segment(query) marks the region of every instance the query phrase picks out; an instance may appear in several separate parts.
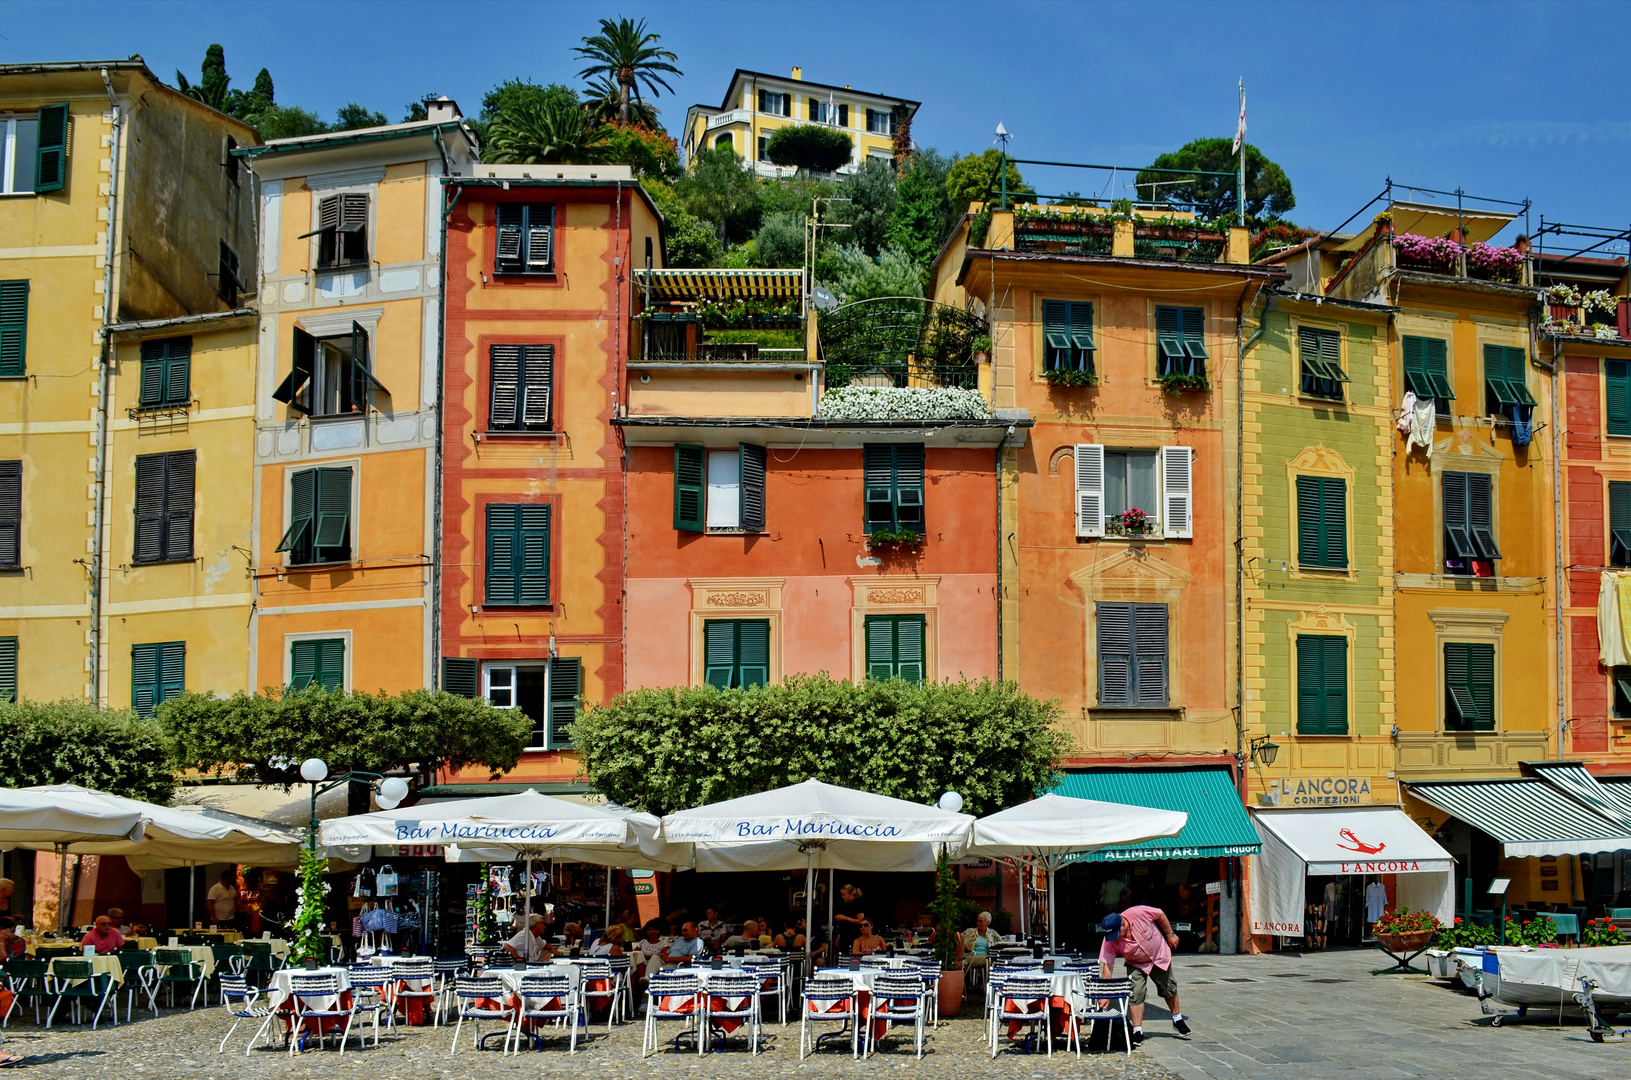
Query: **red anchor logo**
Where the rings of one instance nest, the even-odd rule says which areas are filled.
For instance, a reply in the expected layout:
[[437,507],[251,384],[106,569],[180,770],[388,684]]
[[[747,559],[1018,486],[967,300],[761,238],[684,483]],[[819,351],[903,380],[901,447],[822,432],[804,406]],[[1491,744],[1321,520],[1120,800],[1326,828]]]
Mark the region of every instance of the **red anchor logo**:
[[1371,855],[1381,852],[1385,849],[1385,842],[1373,846],[1362,842],[1350,829],[1344,828],[1338,831],[1340,836],[1351,842],[1352,846],[1338,842],[1337,846],[1345,850]]

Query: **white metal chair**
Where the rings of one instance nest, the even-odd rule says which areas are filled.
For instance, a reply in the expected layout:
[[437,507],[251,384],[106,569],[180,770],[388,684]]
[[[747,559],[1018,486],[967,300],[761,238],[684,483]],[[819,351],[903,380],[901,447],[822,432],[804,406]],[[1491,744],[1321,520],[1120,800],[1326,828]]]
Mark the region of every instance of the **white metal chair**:
[[586,1018],[582,1017],[579,997],[570,980],[563,975],[553,974],[525,975],[520,982],[519,997],[507,1041],[507,1052],[516,1053],[523,1037],[529,1038],[535,1046],[541,1044],[542,1032],[536,1028],[530,1034],[524,1029],[527,1022],[565,1021],[568,1027],[569,1053],[575,1054],[577,1037],[580,1020],[587,1026]]
[[[385,967],[361,967],[352,969],[349,976],[352,995],[352,1009],[355,1015],[371,1014],[374,1028],[374,1046],[378,1045],[381,1013],[385,1014],[387,1027],[391,1027],[394,1019],[394,993],[395,985],[392,971]],[[359,1044],[363,1040],[359,1031]]]
[[506,1041],[516,1013],[509,991],[502,980],[495,976],[472,977],[459,977],[455,982],[454,995],[458,1012],[458,1021],[449,1054],[456,1053],[464,1021],[469,1018],[473,1024],[473,1036],[477,1050],[481,1048],[480,1024],[483,1020],[504,1022]]
[[[344,1054],[348,1038],[351,1034],[357,1010],[341,1003],[342,992],[337,974],[290,974],[290,1000],[292,1004],[292,1025],[289,1052],[291,1056],[300,1051],[306,1040],[306,1026],[308,1021],[315,1021],[312,1032],[318,1038],[320,1047],[326,1045],[329,1032],[323,1025],[325,1021],[344,1019],[345,1023],[340,1033],[340,1055]],[[358,1031],[359,1046],[363,1045],[362,1034]]]
[[[923,1052],[924,1027],[927,1016],[926,998],[927,994],[924,982],[914,969],[910,972],[881,974],[873,981],[870,1016],[866,1025],[864,1057],[875,1051],[878,1039],[886,1036],[894,1024],[910,1022],[913,1026],[916,1055],[920,1060]],[[878,1034],[873,1024],[880,1022],[884,1025],[884,1033]]]
[[748,973],[745,969],[740,973],[723,974],[709,979],[703,989],[703,1033],[711,1040],[716,1038],[721,1052],[728,1034],[719,1021],[736,1020],[748,1035],[752,1054],[757,1055],[759,1049],[761,980],[757,975]]
[[445,1011],[452,997],[456,979],[470,971],[470,960],[466,957],[443,957],[432,960],[432,964],[436,979],[435,987],[437,991],[435,1026],[439,1026]]
[[702,1005],[700,1001],[701,985],[698,976],[675,971],[660,971],[653,974],[647,984],[647,1002],[645,1027],[642,1044],[642,1057],[648,1057],[657,1050],[657,1023],[664,1020],[681,1021],[684,1025],[681,1035],[697,1026],[698,1055],[703,1053],[706,1035],[704,1029],[700,1027]]
[[[818,1023],[841,1023],[851,1032],[852,1058],[860,1057],[860,1023],[857,994],[852,981],[846,978],[824,977],[818,974],[806,980],[803,986],[800,1031],[800,1060],[814,1052],[821,1036],[815,1036],[814,1025]],[[842,1034],[843,1028],[836,1032],[829,1032],[828,1036]]]
[[[618,1016],[625,1021],[633,1017],[635,1009],[633,992],[632,961],[628,955],[616,957],[607,957],[607,963],[613,974],[616,996],[614,1002]],[[608,1023],[612,1022],[609,1016]]]
[[225,1046],[236,1029],[243,1020],[262,1020],[261,1025],[249,1042],[245,1052],[247,1057],[258,1039],[265,1033],[270,1046],[271,1036],[268,1030],[276,1013],[276,1009],[257,1003],[262,991],[248,986],[246,978],[242,975],[222,974],[219,979],[223,1007],[234,1020],[217,1048],[219,1053],[224,1053]]
[[585,1014],[584,1023],[588,1026],[588,1016],[591,1006],[605,1005],[607,1011],[607,1031],[610,1032],[619,1012],[621,990],[618,984],[618,978],[611,964],[604,960],[574,962],[579,970],[578,995]]
[[94,1031],[111,996],[114,1002],[113,1023],[117,1026],[117,999],[114,995],[114,981],[111,973],[94,973],[91,960],[59,958],[53,961],[47,981],[49,992],[57,997],[46,1017],[45,1027],[50,1029],[58,1009],[64,1001],[71,1001],[74,1023],[80,1022],[82,1005],[86,1009],[93,1001],[97,1006],[91,1023]]
[[1000,1024],[1038,1025],[1045,1040],[1047,1053],[1051,1056],[1051,1025],[1049,1013],[1051,994],[1051,979],[1015,976],[1007,979],[998,993],[998,1005],[994,1022],[992,1050],[992,1058],[996,1057],[1000,1049]]
[[[441,994],[437,984],[437,975],[433,962],[429,959],[396,959],[390,967],[391,982],[390,993],[391,1014],[390,1021],[394,1026],[395,1009],[409,1001],[417,1000],[423,1001],[427,1010],[434,1009],[440,1000]],[[416,989],[410,983],[420,984]]]
[[[1109,1032],[1113,1032],[1118,1023],[1123,1033],[1124,1048],[1129,1058],[1132,1048],[1130,1037],[1131,1031],[1128,1019],[1128,1005],[1131,993],[1131,978],[1098,980],[1083,977],[1081,989],[1070,994],[1071,1014],[1067,1033],[1067,1050],[1071,1039],[1075,1040],[1077,1057],[1081,1055],[1081,1025],[1083,1021],[1095,1022],[1101,1020],[1109,1022]],[[1106,1049],[1111,1049],[1111,1041],[1107,1035]]]
[[759,989],[758,994],[761,1004],[761,1016],[764,998],[769,998],[777,1002],[780,1024],[785,1027],[787,1020],[787,1001],[786,994],[787,982],[785,969],[779,962],[771,961],[763,964],[745,964],[741,970],[758,981]]
[[938,985],[942,975],[942,969],[939,960],[930,958],[908,960],[908,970],[914,970],[923,980],[927,994],[928,1017],[926,1022],[931,1027],[937,1026],[940,1020],[938,1008]]

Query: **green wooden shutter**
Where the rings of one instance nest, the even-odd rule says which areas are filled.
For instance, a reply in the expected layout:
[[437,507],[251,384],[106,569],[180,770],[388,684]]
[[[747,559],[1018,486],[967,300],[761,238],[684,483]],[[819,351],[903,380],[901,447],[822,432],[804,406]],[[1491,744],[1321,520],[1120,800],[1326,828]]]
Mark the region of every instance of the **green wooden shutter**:
[[138,455],[136,462],[135,528],[133,561],[137,563],[159,562],[164,559],[166,455],[162,454]]
[[1093,305],[1087,302],[1070,302],[1069,307],[1069,328],[1071,344],[1077,350],[1083,353],[1091,353],[1095,348],[1093,337]]
[[[1205,361],[1208,357],[1204,346],[1205,328],[1205,311],[1201,308],[1181,308],[1181,313],[1185,355],[1194,361]],[[1204,374],[1204,366],[1196,365],[1193,369],[1193,374]]]
[[20,538],[22,511],[22,460],[0,461],[0,568],[18,568],[21,564]]
[[1465,482],[1467,491],[1467,527],[1471,542],[1479,558],[1494,560],[1502,557],[1493,536],[1492,480],[1487,474],[1467,474]]
[[1165,707],[1168,702],[1167,674],[1168,640],[1168,610],[1166,604],[1136,604],[1132,606],[1133,630],[1132,636],[1133,652],[1134,703],[1142,707]]
[[14,702],[18,700],[18,638],[14,636],[0,637],[0,702]]
[[185,642],[169,642],[158,646],[158,687],[156,705],[164,702],[183,693],[185,688]]
[[360,323],[352,322],[352,351],[349,369],[349,403],[342,403],[342,412],[353,408],[364,413],[374,403],[373,391],[377,390],[388,395],[388,391],[372,373],[368,332]]
[[1472,643],[1467,646],[1468,684],[1477,713],[1472,725],[1475,730],[1494,730],[1494,714],[1493,705],[1495,692],[1494,677],[1494,645],[1490,643]]
[[1494,730],[1494,645],[1489,643],[1446,642],[1444,649],[1447,726],[1460,730]]
[[894,446],[894,479],[897,528],[920,531],[924,531],[925,449],[921,444],[902,444]]
[[1455,396],[1449,384],[1447,370],[1447,343],[1444,339],[1404,336],[1403,341],[1403,368],[1407,388],[1420,399],[1435,399],[1440,411],[1448,411],[1450,402]]
[[164,404],[167,396],[165,387],[167,371],[166,341],[142,341],[140,348],[140,384],[138,404],[145,407]]
[[495,273],[519,273],[523,267],[523,237],[525,228],[523,205],[518,203],[499,203],[495,209],[495,219],[497,227],[497,242],[494,267]]
[[1470,559],[1478,556],[1469,529],[1468,489],[1468,474],[1456,472],[1443,472],[1442,479],[1443,515],[1445,535],[1445,554],[1447,558]]
[[574,746],[570,729],[578,714],[580,697],[582,693],[582,659],[575,657],[557,657],[550,661],[549,672],[547,744],[548,749],[570,749]]
[[676,445],[674,471],[674,528],[679,531],[705,532],[706,450],[702,446]]
[[1527,354],[1525,348],[1495,345],[1485,345],[1484,356],[1486,384],[1493,406],[1505,406],[1516,405],[1533,406],[1537,403],[1526,386]]
[[1631,482],[1609,482],[1608,487],[1610,545],[1610,563],[1615,566],[1631,566]]
[[28,302],[30,287],[29,280],[0,281],[0,377],[21,379],[26,373],[26,345]]
[[37,141],[33,190],[38,193],[61,190],[65,186],[68,167],[69,108],[67,104],[56,104],[41,107],[38,114]]
[[1156,311],[1158,357],[1158,374],[1169,374],[1182,369],[1185,357],[1180,309],[1175,307],[1157,306]]
[[476,659],[457,657],[442,657],[441,690],[453,695],[473,699],[480,696],[479,684],[480,662]]
[[319,469],[308,469],[295,472],[290,479],[290,514],[289,525],[276,550],[290,553],[290,563],[311,562],[310,545],[316,510],[317,477]]
[[1343,568],[1348,565],[1346,545],[1346,483],[1342,478],[1297,476],[1298,540],[1298,562],[1309,566]]
[[1339,735],[1347,733],[1347,639],[1342,637],[1319,635],[1297,635],[1298,690],[1298,734]]
[[744,688],[765,685],[769,680],[769,620],[737,620],[737,661],[738,673],[736,685]]
[[721,689],[730,688],[734,683],[736,671],[736,622],[731,620],[711,620],[704,623],[704,681],[709,685]]
[[324,639],[316,642],[317,656],[316,681],[327,690],[343,689],[344,679],[344,653],[345,645],[343,639]]
[[313,532],[313,543],[318,561],[350,561],[349,525],[351,509],[351,468],[342,468],[324,468],[317,470],[316,514]]
[[291,669],[290,690],[302,690],[310,687],[317,678],[319,665],[319,642],[314,640],[292,642],[290,646]]
[[196,473],[196,450],[173,451],[165,456],[164,529],[164,559],[172,561],[193,559]]
[[869,616],[865,619],[864,628],[867,676],[871,678],[886,680],[895,676],[895,643],[893,618],[886,616]]
[[272,393],[273,398],[288,405],[299,413],[309,414],[311,410],[300,399],[301,391],[314,374],[317,347],[315,338],[296,326],[292,336],[293,357],[290,372]]
[[516,550],[518,554],[517,602],[526,605],[546,605],[550,603],[550,529],[551,507],[546,505],[523,505],[516,507]]
[[926,676],[925,648],[926,628],[926,617],[919,615],[894,616],[895,648],[895,674],[904,681],[912,683],[922,683]]
[[1068,361],[1071,345],[1069,304],[1063,301],[1043,300],[1043,323],[1045,350],[1044,368],[1048,370],[1061,370],[1069,367]]
[[516,604],[519,596],[520,550],[518,531],[518,506],[509,504],[489,504],[486,509],[486,540],[485,603],[491,605]]
[[185,404],[190,400],[190,362],[192,338],[171,338],[166,344],[164,404],[172,405]]
[[740,485],[741,527],[745,532],[761,533],[765,531],[765,492],[767,455],[765,447],[748,444],[740,444]]
[[157,703],[159,688],[159,644],[137,644],[132,646],[132,674],[131,707],[139,716],[150,717]]
[[883,529],[894,529],[896,525],[894,447],[887,444],[865,444],[863,452],[864,525],[867,532]]
[[[1604,360],[1606,430],[1609,435],[1631,435],[1631,364],[1622,360]],[[0,283],[1,290],[5,283]]]
[[1132,605],[1121,603],[1097,603],[1096,608],[1097,630],[1097,645],[1099,661],[1099,705],[1104,706],[1127,706],[1133,704]]

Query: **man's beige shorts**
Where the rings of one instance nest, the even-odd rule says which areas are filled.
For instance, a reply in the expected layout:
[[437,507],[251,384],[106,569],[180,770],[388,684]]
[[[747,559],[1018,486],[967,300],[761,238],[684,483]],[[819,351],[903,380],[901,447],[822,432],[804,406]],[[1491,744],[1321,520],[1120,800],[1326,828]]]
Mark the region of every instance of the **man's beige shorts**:
[[1149,984],[1153,982],[1159,995],[1164,999],[1175,997],[1178,991],[1178,986],[1170,968],[1152,967],[1148,974],[1135,968],[1130,972],[1131,988],[1130,1005],[1139,1006],[1145,1004]]

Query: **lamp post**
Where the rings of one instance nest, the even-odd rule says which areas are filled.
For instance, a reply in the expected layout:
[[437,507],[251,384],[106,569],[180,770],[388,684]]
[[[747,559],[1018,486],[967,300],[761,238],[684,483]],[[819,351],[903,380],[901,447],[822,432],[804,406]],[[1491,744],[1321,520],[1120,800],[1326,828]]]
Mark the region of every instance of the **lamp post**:
[[320,795],[356,780],[365,780],[376,793],[376,801],[381,810],[395,809],[409,792],[407,781],[397,777],[387,778],[375,773],[353,770],[342,774],[323,784],[328,777],[328,766],[322,759],[314,757],[301,762],[299,773],[310,786],[309,851],[316,853],[319,824],[317,813],[317,800]]

